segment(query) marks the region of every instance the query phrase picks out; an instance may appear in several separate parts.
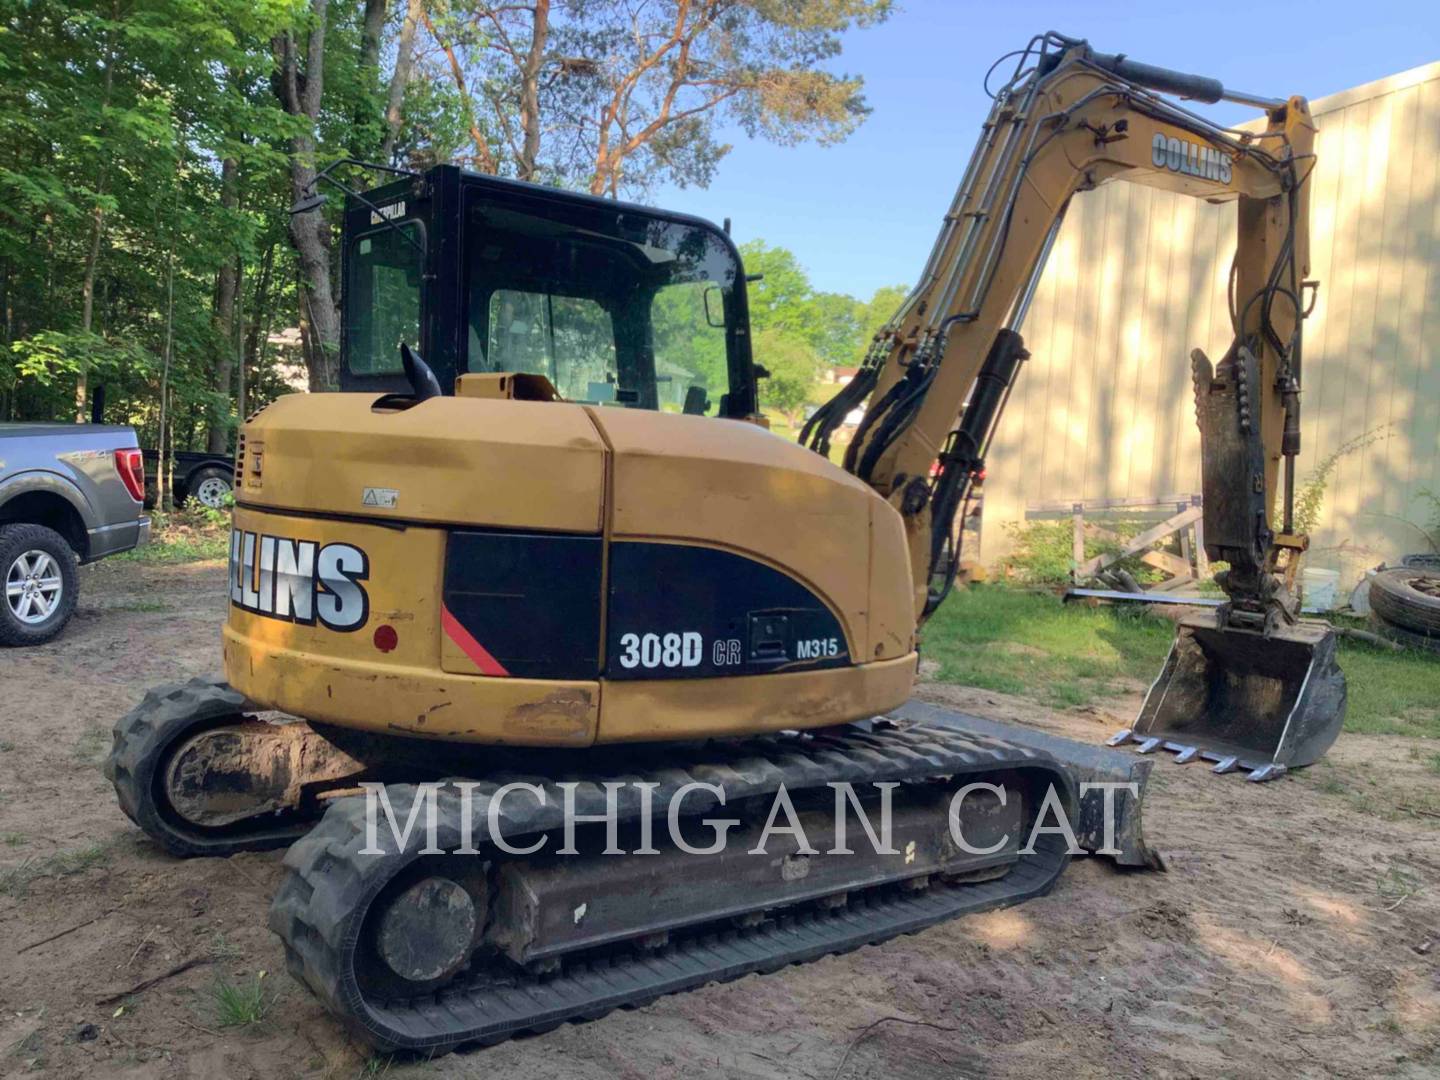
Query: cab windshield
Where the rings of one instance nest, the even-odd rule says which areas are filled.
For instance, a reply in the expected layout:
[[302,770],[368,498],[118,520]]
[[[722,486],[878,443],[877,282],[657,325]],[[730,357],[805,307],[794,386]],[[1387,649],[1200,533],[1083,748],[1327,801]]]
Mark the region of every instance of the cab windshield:
[[502,202],[484,191],[471,190],[466,204],[465,259],[466,369],[472,372],[525,372],[547,376],[564,398],[577,402],[716,416],[740,362],[732,326],[740,270],[728,244],[715,232],[702,226],[656,218],[624,208],[506,196]]

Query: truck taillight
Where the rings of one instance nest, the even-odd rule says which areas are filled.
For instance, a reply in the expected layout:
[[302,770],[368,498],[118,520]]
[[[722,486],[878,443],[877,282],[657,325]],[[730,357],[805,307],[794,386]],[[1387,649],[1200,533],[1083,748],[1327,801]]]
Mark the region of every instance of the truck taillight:
[[141,450],[133,448],[115,450],[114,459],[116,470],[130,495],[136,502],[143,502],[145,489],[144,461]]

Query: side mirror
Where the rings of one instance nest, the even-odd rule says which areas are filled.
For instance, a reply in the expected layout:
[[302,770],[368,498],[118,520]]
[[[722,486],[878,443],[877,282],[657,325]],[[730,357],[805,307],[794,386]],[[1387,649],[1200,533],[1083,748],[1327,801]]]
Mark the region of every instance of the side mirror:
[[762,364],[757,362],[752,364],[752,368],[756,380],[767,379],[771,377],[770,371]]
[[[713,328],[725,328],[725,323],[723,297],[719,286],[713,284],[705,287],[702,295],[707,325]],[[713,292],[716,298],[715,304],[719,311],[719,319],[717,320],[713,311],[711,297]]]
[[327,202],[327,196],[319,193],[312,194],[295,202],[288,211],[291,216],[296,216],[316,210]]
[[703,385],[694,384],[689,387],[684,400],[683,409],[683,414],[702,416],[708,412],[709,404],[706,389]]

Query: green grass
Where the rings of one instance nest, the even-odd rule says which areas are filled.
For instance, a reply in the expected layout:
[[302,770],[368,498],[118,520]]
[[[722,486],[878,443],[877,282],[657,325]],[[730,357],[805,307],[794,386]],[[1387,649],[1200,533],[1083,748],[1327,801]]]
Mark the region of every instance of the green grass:
[[165,530],[154,535],[150,544],[130,551],[115,557],[122,560],[147,563],[171,564],[210,560],[223,560],[229,557],[229,537],[222,533],[202,533],[189,530]]
[[[1160,670],[1174,634],[1173,624],[1139,608],[1065,606],[1054,596],[991,585],[957,589],[925,627],[922,655],[939,663],[938,680],[1026,696],[1055,707],[1076,707],[1123,690],[1136,681],[1148,685]],[[1440,739],[1440,656],[1416,651],[1397,652],[1341,638],[1338,657],[1350,688],[1345,731],[1373,734],[1393,734]]]
[[107,846],[102,843],[96,843],[84,848],[64,850],[43,858],[31,858],[10,869],[0,872],[0,895],[15,897],[23,896],[34,881],[47,877],[68,877],[104,863],[110,858]]
[[925,627],[922,655],[939,663],[938,680],[1031,697],[1054,707],[1076,707],[1127,689],[1130,681],[1153,681],[1167,652],[1173,632],[1171,625],[1140,610],[1115,608],[1093,609],[1062,605],[1056,597],[997,586],[976,586],[956,590]]
[[[151,511],[152,527],[151,542],[147,545],[116,557],[126,561],[167,564],[229,559],[229,511],[215,511],[197,504],[178,511],[165,512],[157,510]],[[168,610],[164,607],[149,608],[143,600],[126,610]]]
[[1339,662],[1348,683],[1348,703],[1345,730],[1359,733],[1401,735],[1440,739],[1440,656],[1413,650],[1397,652],[1341,638]]
[[217,1023],[222,1027],[244,1027],[257,1024],[264,1019],[275,999],[265,994],[261,979],[257,977],[253,982],[235,985],[222,978],[217,981],[212,991]]

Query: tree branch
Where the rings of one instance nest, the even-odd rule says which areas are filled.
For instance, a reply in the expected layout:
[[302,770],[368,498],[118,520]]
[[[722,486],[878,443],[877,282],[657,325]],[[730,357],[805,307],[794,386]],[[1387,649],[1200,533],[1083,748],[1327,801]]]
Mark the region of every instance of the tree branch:
[[382,145],[381,160],[388,163],[392,157],[401,126],[403,100],[415,59],[415,40],[417,25],[423,14],[425,0],[408,0],[407,8],[398,39],[395,65],[388,91],[385,115],[386,131]]
[[487,142],[479,129],[474,107],[474,102],[467,88],[464,73],[452,45],[439,36],[428,11],[422,11],[422,18],[427,30],[446,54],[458,92],[466,109],[470,133],[476,148],[475,162],[481,171],[492,174],[496,172],[495,162]]

